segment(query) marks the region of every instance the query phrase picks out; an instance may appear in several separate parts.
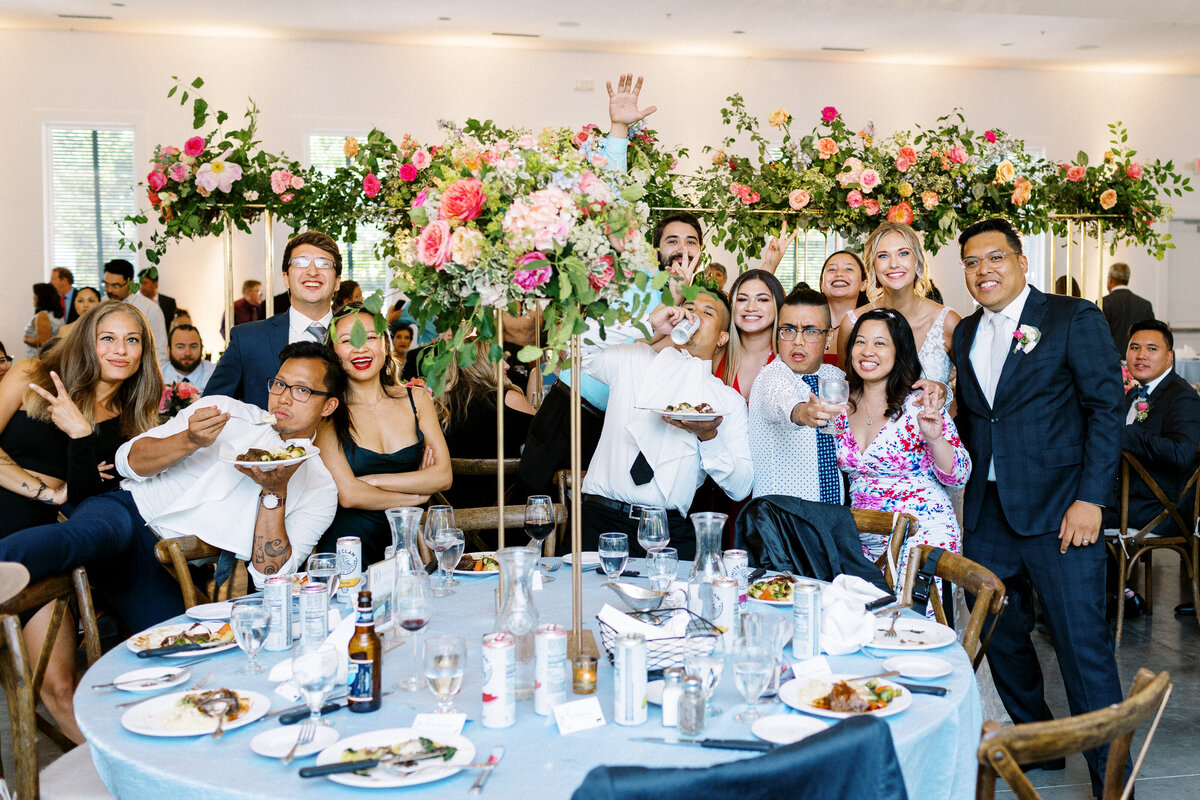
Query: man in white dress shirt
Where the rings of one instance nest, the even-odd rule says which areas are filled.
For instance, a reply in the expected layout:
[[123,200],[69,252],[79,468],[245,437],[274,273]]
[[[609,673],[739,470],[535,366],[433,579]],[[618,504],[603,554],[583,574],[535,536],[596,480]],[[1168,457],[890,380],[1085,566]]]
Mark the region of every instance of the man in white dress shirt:
[[[680,306],[660,306],[648,319],[655,334],[667,334],[683,317],[699,319],[699,328],[685,345],[672,345],[657,353],[646,343],[615,345],[586,355],[582,368],[611,388],[602,434],[582,485],[584,549],[596,549],[600,532],[627,532],[632,555],[640,554],[635,535],[643,507],[666,507],[672,543],[684,561],[695,555],[695,536],[686,518],[695,493],[708,474],[735,500],[746,498],[754,477],[746,430],[746,406],[740,394],[713,376],[711,360],[716,349],[725,344],[730,313],[727,299],[706,289],[693,301]],[[709,404],[717,417],[703,421],[680,421],[652,411],[680,403]]]
[[134,274],[133,264],[123,259],[114,259],[104,265],[104,274],[103,285],[108,298],[123,301],[137,308],[145,316],[154,340],[154,350],[160,367],[168,362],[167,330],[164,316],[158,304],[138,292],[132,292],[131,282]]
[[182,324],[172,328],[169,334],[169,362],[161,367],[164,384],[184,382],[194,384],[202,394],[216,367],[211,362],[203,358],[203,344],[200,333],[193,325]]
[[84,500],[67,522],[27,529],[0,540],[0,559],[23,563],[37,579],[86,565],[93,587],[131,628],[138,631],[184,611],[179,586],[157,562],[153,551],[158,539],[192,535],[246,561],[257,586],[270,574],[296,572],[332,520],[337,508],[336,485],[319,457],[267,470],[232,465],[230,461],[250,448],[275,449],[290,439],[311,440],[321,420],[344,410],[347,377],[331,348],[309,342],[290,344],[270,388],[269,417],[255,407],[227,397],[204,398],[161,425],[136,437],[117,450],[116,469],[126,478],[121,489]]

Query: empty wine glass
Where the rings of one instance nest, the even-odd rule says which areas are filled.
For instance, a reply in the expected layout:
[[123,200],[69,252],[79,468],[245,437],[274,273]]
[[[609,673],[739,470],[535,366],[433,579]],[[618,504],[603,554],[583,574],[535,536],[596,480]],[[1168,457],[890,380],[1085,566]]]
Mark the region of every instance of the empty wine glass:
[[261,597],[239,599],[234,602],[231,611],[231,626],[238,645],[248,655],[248,663],[238,670],[238,674],[255,674],[268,669],[257,662],[257,654],[265,642],[271,615],[269,608]]
[[[700,678],[703,692],[705,696],[708,716],[716,716],[722,713],[722,709],[718,708],[711,700],[719,683],[725,664],[724,650],[721,636],[711,637],[692,637],[685,643],[686,651],[684,665],[686,676]],[[716,641],[710,649],[709,641]],[[694,638],[698,641],[689,641]]]
[[599,538],[598,552],[602,568],[609,579],[617,580],[625,569],[628,557],[628,536],[624,533],[611,532],[601,534]]
[[444,634],[429,638],[424,645],[424,674],[429,687],[438,699],[437,713],[451,713],[456,711],[452,699],[460,691],[466,664],[466,643],[462,636],[454,634]]
[[457,585],[458,581],[449,578],[449,573],[461,560],[465,543],[465,535],[461,529],[450,527],[438,530],[434,537],[434,549],[437,555],[441,577],[439,584],[433,590],[433,596],[445,596],[454,594],[454,590],[448,587],[452,585]]
[[783,656],[783,649],[786,644],[790,627],[788,618],[777,613],[749,612],[741,615],[741,636],[769,648],[774,662],[774,668],[770,679],[762,697],[769,698],[777,696],[779,687],[780,667],[780,660]]
[[[425,513],[423,533],[423,539],[427,547],[431,550],[436,550],[435,543],[436,533],[443,528],[455,528],[453,507],[446,505],[431,505]],[[440,558],[438,562],[439,576],[441,577]]]
[[[543,495],[529,496],[525,507],[524,524],[525,533],[531,538],[530,548],[537,550],[541,554],[544,542],[550,536],[554,529],[554,512],[551,497]],[[547,573],[543,577],[543,583],[553,582],[554,578]],[[541,567],[541,557],[538,562]]]
[[[843,406],[847,404],[849,399],[849,388],[848,381],[844,379],[828,378],[819,378],[818,393],[819,399],[822,404]],[[823,433],[830,434],[836,433],[834,425],[830,421],[817,430]]]
[[647,570],[649,566],[649,555],[666,547],[670,539],[666,508],[656,507],[644,507],[639,522],[637,534],[637,540],[639,544],[647,553]]
[[649,554],[647,558],[648,566],[648,572],[651,588],[657,591],[667,591],[672,581],[676,578],[678,569],[679,559],[676,548],[665,547]]
[[308,582],[322,584],[328,587],[327,591],[328,599],[332,603],[340,582],[336,553],[314,553],[308,557],[306,565]]
[[293,676],[309,706],[310,712],[309,720],[313,723],[328,725],[328,722],[320,720],[322,704],[326,695],[333,689],[341,659],[339,652],[331,644],[323,643],[316,647],[297,647],[298,651],[293,660]]
[[771,674],[774,669],[773,640],[770,646],[755,639],[741,638],[734,645],[731,659],[735,686],[747,704],[746,708],[734,716],[736,722],[752,722],[760,716],[755,704],[770,682]]
[[409,691],[419,691],[426,685],[420,676],[422,672],[418,639],[418,635],[429,623],[432,613],[432,592],[428,576],[423,572],[397,573],[393,597],[395,620],[403,629],[411,634],[413,653],[414,672],[412,676],[395,684],[394,688]]

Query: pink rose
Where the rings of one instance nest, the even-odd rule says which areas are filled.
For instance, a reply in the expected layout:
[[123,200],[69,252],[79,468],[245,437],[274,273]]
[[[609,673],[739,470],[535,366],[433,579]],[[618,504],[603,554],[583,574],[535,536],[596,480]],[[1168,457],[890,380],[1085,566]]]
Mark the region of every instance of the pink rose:
[[552,274],[551,266],[547,265],[535,269],[519,270],[515,273],[514,282],[517,286],[527,292],[531,291],[537,287],[549,281]]
[[270,177],[270,181],[272,189],[276,194],[282,194],[290,187],[293,176],[288,170],[274,170]]
[[878,172],[872,169],[864,169],[860,174],[858,182],[863,191],[868,193],[879,185],[880,179]]
[[163,156],[174,156],[180,154],[180,149],[176,147],[172,146],[166,146],[161,148],[160,153]]
[[536,262],[546,262],[548,259],[545,253],[538,251],[531,251],[517,258],[514,263],[518,266],[525,267]]
[[294,193],[290,192],[286,192],[280,195],[280,200],[285,203],[291,202],[294,198]]
[[857,190],[851,190],[846,197],[847,204],[852,208],[857,208],[863,204],[863,195]]
[[822,120],[825,122],[831,122],[837,118],[838,112],[836,108],[832,106],[827,106],[822,109]]
[[1072,182],[1078,182],[1083,180],[1086,175],[1086,168],[1079,165],[1073,165],[1068,167],[1066,175],[1068,180]]
[[1118,197],[1116,191],[1110,188],[1102,193],[1099,199],[1101,207],[1105,210],[1111,209],[1116,205]]
[[363,180],[363,188],[364,192],[368,197],[373,198],[381,191],[381,180],[373,173],[368,173]]
[[896,168],[901,172],[905,172],[917,163],[917,156],[914,148],[909,145],[899,148],[895,161]]
[[605,169],[608,165],[608,159],[604,156],[598,153],[591,155],[590,162],[595,169]]
[[967,159],[967,152],[963,146],[959,145],[955,145],[954,147],[950,148],[946,155],[952,163],[959,164],[963,164]]
[[206,145],[206,141],[201,137],[196,136],[188,139],[184,145],[184,154],[191,157],[198,157],[205,151]]
[[1140,180],[1143,175],[1143,169],[1141,164],[1137,162],[1130,162],[1125,168],[1125,172],[1128,178],[1135,181]]
[[991,130],[986,130],[984,136],[985,140],[989,143],[995,143],[997,140],[996,134]]
[[750,191],[747,197],[742,199],[745,204],[752,204],[758,202],[761,198],[760,194],[754,191]]
[[477,218],[480,214],[485,197],[482,190],[482,182],[476,178],[466,178],[456,181],[445,189],[443,193],[439,210],[439,218],[466,221]]
[[294,175],[291,180],[290,184],[292,188],[297,190],[302,189],[305,185],[305,180],[300,176]]
[[863,201],[863,208],[867,215],[872,216],[877,215],[880,209],[878,201],[873,198],[868,198]]
[[188,177],[188,170],[183,164],[175,163],[170,167],[169,171],[171,179],[177,182],[182,182]]
[[161,190],[167,185],[167,177],[162,171],[151,171],[147,176],[147,183],[151,189],[156,192]]
[[530,134],[525,134],[518,138],[516,144],[519,149],[527,150],[535,148],[537,144],[536,138]]
[[432,158],[426,150],[418,150],[413,152],[410,160],[413,166],[419,170],[426,168],[431,163]]
[[595,175],[592,171],[588,170],[579,176],[578,189],[584,193],[590,203],[597,204],[601,207],[613,200],[613,193],[608,183]]
[[[614,261],[612,255],[605,255],[595,260],[592,265],[592,272],[589,272],[588,278],[590,286],[597,292],[601,290],[610,283],[615,274]],[[593,270],[600,269],[598,273]]]
[[897,156],[894,163],[898,171],[905,172],[913,165],[911,161],[901,156]]
[[817,141],[816,146],[819,156],[823,161],[840,152],[838,146],[834,140],[828,137],[823,137]]
[[427,188],[423,188],[414,198],[410,206],[412,208],[423,206],[425,202],[427,193]]
[[[492,148],[495,153],[502,155],[508,152],[511,146],[508,140],[504,139],[500,139],[494,143]],[[416,163],[415,155],[414,153],[413,163]]]
[[572,144],[576,147],[580,147],[588,141],[589,137],[589,130],[585,129],[580,131],[575,134],[572,140]]
[[800,210],[806,207],[811,202],[811,197],[809,193],[802,189],[796,189],[789,193],[788,198],[789,206],[795,210]]
[[399,169],[399,177],[406,182],[411,182],[416,179],[418,172],[418,168],[414,165],[410,163],[405,163]]
[[429,224],[421,231],[416,243],[416,259],[425,265],[435,267],[439,271],[450,255],[451,243],[451,235],[449,224],[441,219]]

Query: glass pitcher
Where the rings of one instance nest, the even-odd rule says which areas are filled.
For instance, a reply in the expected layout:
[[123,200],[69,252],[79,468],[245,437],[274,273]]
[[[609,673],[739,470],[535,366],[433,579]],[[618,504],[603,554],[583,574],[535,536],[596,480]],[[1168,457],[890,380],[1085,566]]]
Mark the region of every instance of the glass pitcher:
[[498,551],[497,556],[500,566],[500,575],[503,594],[500,609],[496,621],[496,630],[508,632],[514,637],[516,646],[516,696],[518,700],[528,700],[534,695],[534,632],[538,623],[538,615],[532,599],[532,576],[537,564],[538,553],[525,547],[508,547]]
[[419,553],[418,542],[421,532],[422,509],[418,507],[399,507],[385,510],[385,514],[391,530],[392,541],[397,557],[397,572],[413,572],[423,569],[424,563]]
[[688,610],[712,622],[716,617],[712,583],[715,577],[727,575],[721,556],[721,542],[727,514],[711,512],[700,512],[689,515],[694,526],[697,543],[697,554],[691,568],[688,579],[688,595],[687,606]]

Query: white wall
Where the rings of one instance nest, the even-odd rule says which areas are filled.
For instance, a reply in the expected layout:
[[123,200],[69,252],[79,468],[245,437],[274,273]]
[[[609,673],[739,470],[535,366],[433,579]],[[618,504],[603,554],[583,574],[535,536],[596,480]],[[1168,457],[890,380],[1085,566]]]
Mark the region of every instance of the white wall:
[[[800,119],[816,119],[823,105],[836,105],[853,125],[874,118],[879,135],[933,120],[959,105],[975,129],[999,126],[1057,159],[1070,159],[1080,147],[1097,156],[1106,146],[1108,121],[1124,120],[1142,156],[1195,163],[1194,134],[1167,111],[1200,106],[1200,77],[888,66],[774,60],[636,56],[587,52],[411,47],[311,41],[249,40],[4,30],[0,40],[0,216],[7,228],[5,278],[12,291],[0,297],[0,339],[20,354],[20,333],[31,314],[28,286],[47,277],[49,266],[44,248],[42,128],[48,121],[130,123],[137,127],[139,150],[147,159],[155,143],[181,143],[190,133],[190,112],[166,97],[171,75],[205,77],[204,95],[213,106],[240,116],[250,95],[261,108],[260,133],[266,148],[302,158],[306,133],[316,130],[380,127],[395,137],[406,131],[421,139],[434,139],[436,119],[494,118],[503,125],[606,123],[604,80],[626,70],[646,74],[643,103],[660,105],[651,122],[666,142],[688,145],[698,158],[701,144],[717,142],[724,134],[718,112],[728,94],[742,91],[751,110],[762,116],[781,104]],[[213,240],[174,246],[164,260],[160,289],[191,310],[211,350],[221,348],[215,329],[223,304],[220,243]],[[1165,308],[1167,267],[1138,252],[1124,252],[1134,269],[1133,289]],[[971,308],[952,247],[934,259],[934,276],[949,304],[964,312]],[[235,284],[262,273],[262,238],[237,236]],[[1188,196],[1176,208],[1183,215],[1200,217],[1200,197]],[[570,88],[577,77],[595,79],[597,92],[577,93]],[[278,253],[287,233],[276,235]]]

